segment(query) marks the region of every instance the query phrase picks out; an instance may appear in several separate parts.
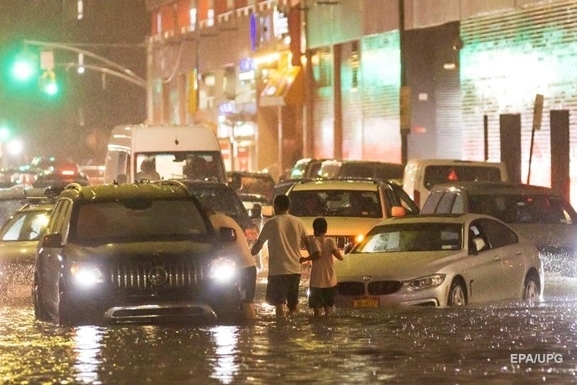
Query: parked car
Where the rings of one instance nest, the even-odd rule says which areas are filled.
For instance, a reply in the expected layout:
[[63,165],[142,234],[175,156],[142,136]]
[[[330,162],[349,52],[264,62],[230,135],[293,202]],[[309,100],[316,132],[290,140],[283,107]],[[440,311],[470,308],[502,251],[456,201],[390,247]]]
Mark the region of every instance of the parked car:
[[276,183],[271,174],[263,172],[235,171],[227,172],[228,183],[237,193],[248,194],[256,194],[261,195],[272,201],[273,197],[273,190]]
[[386,219],[374,227],[360,243],[341,261],[334,264],[338,282],[337,286],[336,305],[340,307],[361,308],[375,308],[389,305],[444,306],[462,306],[471,303],[512,299],[538,300],[543,296],[544,276],[538,250],[528,241],[523,239],[512,229],[496,218],[478,214],[457,214],[453,215],[422,215],[410,217]]
[[325,178],[343,178],[350,177],[375,178],[393,180],[400,184],[402,180],[404,171],[404,165],[399,163],[391,163],[375,161],[353,160],[342,160],[332,159],[323,161],[318,172],[318,176]]
[[328,159],[321,158],[317,159],[313,158],[304,158],[296,161],[291,169],[287,179],[315,178],[319,176],[318,172],[323,161]]
[[553,190],[546,187],[522,184],[498,182],[462,182],[442,184],[434,186],[421,212],[426,214],[439,213],[464,213],[468,212],[485,214],[493,216],[501,220],[517,231],[520,235],[532,241],[540,251],[546,271],[560,272],[564,275],[573,276],[577,275],[577,213],[568,201]]
[[[390,181],[367,179],[361,178],[357,179],[338,179],[304,180],[291,185],[286,194],[291,200],[290,213],[301,218],[304,222],[310,235],[313,234],[312,222],[317,217],[324,216],[328,223],[328,236],[334,237],[339,248],[344,249],[351,246],[357,242],[376,224],[385,218],[401,215],[412,214],[418,214],[418,208],[401,187]],[[269,214],[263,208],[265,216]]]
[[422,208],[433,186],[440,183],[453,182],[476,181],[509,181],[507,170],[504,162],[494,162],[472,161],[449,159],[410,159],[405,166],[402,182],[403,188],[418,206]]
[[34,312],[37,319],[50,321],[65,325],[135,322],[152,323],[164,321],[186,321],[195,320],[225,322],[238,320],[241,315],[241,294],[238,281],[237,256],[225,251],[225,246],[235,241],[237,235],[233,228],[222,228],[217,233],[198,200],[182,183],[167,181],[155,183],[115,184],[87,186],[71,184],[60,194],[45,232],[40,241],[36,258],[33,291]]
[[[248,228],[253,219],[249,214],[245,207],[242,200],[232,187],[223,182],[202,180],[184,179],[179,179],[195,196],[200,202],[203,207],[216,211],[222,212],[236,220],[240,227],[244,230]],[[254,219],[258,222],[260,219],[260,214]]]
[[85,175],[81,173],[76,170],[70,169],[66,169],[64,170],[60,170],[42,173],[38,174],[33,184],[33,188],[48,188],[52,187],[57,188],[63,188],[67,185],[71,183],[76,183],[82,185],[86,185],[90,184],[89,179]]
[[105,166],[103,165],[83,165],[78,167],[79,172],[85,176],[88,180],[90,184],[103,184],[104,180]]
[[31,292],[34,273],[34,264],[38,242],[45,229],[52,211],[54,202],[51,198],[40,197],[29,197],[26,203],[22,203],[22,199],[17,200],[20,207],[5,221],[0,229],[0,300],[10,300],[31,299]]
[[271,205],[272,201],[265,196],[257,194],[252,194],[238,193],[239,197],[247,212],[252,221],[257,225],[259,229],[262,227],[263,218],[262,215],[262,207]]

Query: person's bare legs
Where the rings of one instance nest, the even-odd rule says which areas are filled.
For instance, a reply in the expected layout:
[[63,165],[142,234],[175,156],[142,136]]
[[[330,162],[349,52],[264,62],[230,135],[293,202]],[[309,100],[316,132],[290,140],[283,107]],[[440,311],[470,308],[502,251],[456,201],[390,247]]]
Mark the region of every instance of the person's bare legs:
[[287,315],[290,316],[292,316],[296,314],[297,313],[297,309],[296,307],[293,309],[288,309]]
[[324,315],[326,316],[330,316],[332,313],[333,308],[330,306],[325,306],[324,309]]
[[279,304],[275,306],[276,310],[276,317],[279,318],[284,317],[285,315],[285,305],[283,304]]

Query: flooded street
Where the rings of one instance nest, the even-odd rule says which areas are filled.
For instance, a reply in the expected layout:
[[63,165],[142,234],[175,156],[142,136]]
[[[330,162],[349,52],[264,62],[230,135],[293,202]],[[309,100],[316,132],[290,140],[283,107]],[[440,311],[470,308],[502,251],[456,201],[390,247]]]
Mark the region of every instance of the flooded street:
[[577,383],[577,278],[547,276],[544,302],[536,304],[512,302],[453,309],[417,308],[395,308],[365,311],[339,310],[331,319],[311,319],[303,296],[299,315],[292,319],[276,321],[273,308],[259,304],[259,320],[239,326],[219,326],[203,325],[82,327],[66,328],[35,322],[31,305],[3,305],[0,311],[0,384],[313,384],[477,384],[481,382],[497,384],[560,384]]

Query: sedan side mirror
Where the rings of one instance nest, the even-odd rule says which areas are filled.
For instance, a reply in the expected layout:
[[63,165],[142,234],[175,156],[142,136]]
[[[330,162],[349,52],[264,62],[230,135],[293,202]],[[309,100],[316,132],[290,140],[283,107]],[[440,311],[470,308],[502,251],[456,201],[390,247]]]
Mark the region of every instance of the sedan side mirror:
[[472,254],[477,255],[480,251],[484,250],[486,245],[485,241],[481,238],[477,237],[470,240],[469,249],[469,253]]

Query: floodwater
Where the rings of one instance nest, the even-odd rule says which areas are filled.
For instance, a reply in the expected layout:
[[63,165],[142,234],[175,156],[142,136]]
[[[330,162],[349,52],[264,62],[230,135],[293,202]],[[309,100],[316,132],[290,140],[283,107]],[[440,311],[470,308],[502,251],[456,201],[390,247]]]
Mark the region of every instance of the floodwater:
[[577,384],[577,278],[548,277],[544,301],[539,303],[508,302],[454,309],[418,308],[391,308],[365,311],[339,310],[330,318],[312,319],[302,297],[300,313],[292,319],[276,320],[273,308],[260,303],[258,307],[259,320],[236,326],[198,325],[145,326],[129,325],[105,327],[86,326],[65,328],[35,321],[31,304],[5,304],[0,309],[0,383],[5,384],[404,384]]

